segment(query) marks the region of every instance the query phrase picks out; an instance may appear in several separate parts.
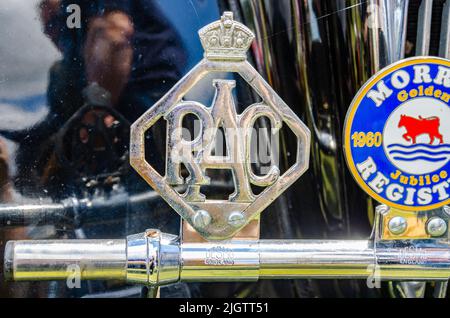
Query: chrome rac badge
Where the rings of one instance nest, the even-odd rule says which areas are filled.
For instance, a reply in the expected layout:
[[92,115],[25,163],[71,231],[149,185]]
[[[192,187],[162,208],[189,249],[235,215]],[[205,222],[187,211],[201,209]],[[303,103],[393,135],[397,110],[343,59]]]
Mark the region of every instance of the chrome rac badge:
[[[225,12],[220,21],[213,22],[199,31],[201,42],[205,50],[204,58],[161,99],[132,125],[130,159],[132,165],[149,184],[198,232],[207,239],[223,239],[231,237],[253,219],[308,169],[310,135],[309,130],[296,115],[281,99],[263,78],[247,61],[247,52],[254,38],[254,34],[245,26],[235,21],[231,12]],[[261,117],[266,118],[271,132],[275,133],[285,124],[296,136],[298,146],[295,163],[282,174],[278,166],[273,163],[264,174],[256,174],[252,168],[251,156],[253,151],[250,147],[252,135],[249,131],[253,128],[256,120]],[[160,119],[164,119],[167,127],[166,148],[166,164],[165,175],[159,174],[145,159],[144,133]],[[212,183],[205,170],[231,170],[234,184],[234,192],[226,200],[210,199],[201,191],[201,187]],[[249,106],[239,115],[236,110],[233,92],[236,84],[234,80],[223,79],[223,73],[234,73],[244,79],[261,99],[262,101]],[[204,105],[200,102],[187,99],[186,94],[202,79],[209,79],[211,87],[215,89],[215,96],[211,105]],[[187,115],[193,115],[200,124],[199,133],[191,140],[183,138],[182,125]],[[218,156],[214,149],[216,134],[223,128],[226,144],[226,154]],[[252,190],[252,185],[264,189],[256,195]],[[189,175],[181,175],[183,165]],[[211,80],[210,74],[217,75],[218,79]]]
[[404,60],[386,67],[370,79],[358,92],[349,109],[344,130],[344,147],[348,166],[359,185],[371,196],[378,201],[392,207],[404,210],[419,211],[434,209],[450,203],[450,61],[444,59],[431,57],[418,57]]

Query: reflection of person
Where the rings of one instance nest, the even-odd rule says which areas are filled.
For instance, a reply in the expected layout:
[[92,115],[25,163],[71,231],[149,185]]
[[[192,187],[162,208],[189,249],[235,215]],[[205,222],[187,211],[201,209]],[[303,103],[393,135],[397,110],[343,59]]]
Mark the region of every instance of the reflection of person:
[[[114,106],[132,121],[148,107],[179,79],[185,60],[178,36],[156,5],[153,0],[108,0],[104,1],[68,0],[44,0],[41,4],[41,14],[45,32],[62,52],[64,57],[62,72],[69,71],[73,77],[69,84],[78,89],[79,96],[83,87],[95,82],[111,93],[111,101]],[[66,10],[68,5],[79,4],[81,17],[81,29],[69,29],[66,24],[70,14]],[[53,82],[49,94],[54,102],[61,103],[58,85]],[[145,102],[146,106],[140,105]]]
[[[153,0],[43,0],[40,5],[40,14],[43,24],[43,30],[62,53],[63,58],[51,68],[47,95],[50,109],[48,117],[31,131],[27,131],[17,158],[19,171],[24,177],[16,179],[18,188],[34,188],[37,180],[31,180],[30,176],[40,179],[41,186],[50,187],[42,177],[53,180],[58,192],[68,192],[61,184],[67,184],[58,172],[58,168],[53,159],[53,140],[49,140],[49,136],[56,134],[83,105],[89,105],[113,107],[131,123],[135,120],[174,85],[181,76],[185,61],[185,56],[178,35]],[[67,10],[69,5],[78,5],[80,16],[80,28],[70,28],[67,23],[74,12]],[[97,114],[88,113],[81,120],[84,125],[91,127]],[[89,138],[86,128],[80,128],[78,142],[86,145]],[[106,116],[104,122],[105,130],[115,129],[111,124],[114,118]],[[30,160],[29,153],[36,153],[38,159]],[[96,153],[90,157],[99,158],[103,156]],[[61,198],[60,194],[56,195],[51,196]],[[90,141],[97,139],[91,136]],[[157,154],[156,158],[164,156]],[[73,177],[68,177],[70,183]]]
[[[112,106],[132,123],[173,86],[181,76],[185,61],[185,56],[178,35],[153,0],[44,0],[41,4],[41,14],[45,32],[62,52],[63,60],[51,69],[48,96],[52,118],[52,132],[58,130],[82,105],[91,104]],[[66,8],[75,4],[80,8],[80,28],[69,28],[66,23],[73,12]],[[80,142],[86,141],[86,132],[80,131]],[[89,122],[92,116],[88,113],[82,121]],[[89,98],[93,96],[102,98]]]
[[[58,139],[71,142],[77,138],[60,138],[75,118],[79,123],[74,125],[76,134],[68,132],[65,136],[77,136],[81,147],[67,146],[75,160],[86,159],[82,163],[82,168],[88,170],[87,175],[97,182],[106,175],[106,180],[115,180],[124,175],[120,182],[127,193],[148,191],[148,185],[131,170],[98,171],[97,167],[113,161],[112,156],[107,156],[101,149],[106,147],[94,137],[92,131],[105,132],[115,146],[116,132],[122,132],[114,123],[123,115],[128,122],[133,122],[173,86],[180,79],[185,63],[185,57],[179,37],[153,0],[42,0],[39,9],[45,33],[62,53],[62,60],[54,64],[50,71],[47,93],[49,112],[47,119],[27,132],[25,139],[19,138],[20,147],[17,159],[19,175],[15,180],[20,191],[35,195],[44,188],[47,195],[57,201],[74,196],[81,198],[90,195],[103,195],[102,189],[91,192],[85,180],[78,175],[85,188],[78,186],[76,178],[66,172],[72,168],[73,163],[58,161]],[[168,210],[159,201],[142,208],[127,208],[126,219],[115,219],[114,213],[105,217],[105,222],[100,224],[82,224],[82,234],[90,238],[107,237],[122,237],[128,234],[144,231],[142,219],[149,220],[147,226],[167,227],[165,231],[174,232],[180,227],[178,217],[167,220]],[[66,8],[74,4],[80,6],[81,28],[68,28],[67,21],[73,12]],[[107,286],[102,283],[89,283],[89,293],[122,286]],[[108,116],[99,115],[99,107],[115,109]],[[88,283],[83,283],[83,290],[71,290],[72,294],[85,295]],[[163,155],[155,152],[155,157],[162,161]],[[89,111],[79,118],[80,109]],[[96,106],[95,110],[82,106]],[[89,165],[94,160],[99,165]],[[63,236],[70,231],[61,231]]]

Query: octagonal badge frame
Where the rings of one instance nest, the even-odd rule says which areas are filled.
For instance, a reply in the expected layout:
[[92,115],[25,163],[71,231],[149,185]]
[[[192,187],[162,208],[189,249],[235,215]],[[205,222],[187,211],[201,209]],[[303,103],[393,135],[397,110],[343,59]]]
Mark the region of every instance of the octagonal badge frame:
[[[131,126],[130,155],[130,162],[132,166],[151,187],[187,222],[204,238],[210,240],[221,240],[231,238],[257,216],[280,195],[288,188],[308,169],[310,150],[310,131],[306,126],[247,60],[245,55],[237,59],[235,55],[229,55],[225,52],[222,56],[209,55],[206,47],[205,57]],[[186,199],[164,180],[165,176],[160,175],[145,159],[145,133],[150,128],[161,118],[177,105],[183,101],[183,97],[200,81],[210,73],[238,73],[262,99],[262,103],[270,107],[282,120],[287,125],[297,138],[296,162],[284,172],[272,185],[267,186],[242,212],[246,220],[239,226],[230,226],[226,221],[232,211],[214,215],[212,222],[205,227],[197,227],[193,221],[196,210],[194,206],[185,200]],[[233,20],[236,27],[249,31],[251,36],[250,43],[255,36],[245,26]],[[201,38],[203,29],[209,29],[221,21],[216,21],[199,31]],[[256,103],[247,107],[260,104]]]

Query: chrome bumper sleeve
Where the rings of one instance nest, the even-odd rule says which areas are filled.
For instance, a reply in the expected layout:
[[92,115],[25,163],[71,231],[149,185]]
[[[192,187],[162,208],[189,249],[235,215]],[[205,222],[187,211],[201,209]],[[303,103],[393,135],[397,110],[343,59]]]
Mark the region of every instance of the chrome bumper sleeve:
[[424,241],[414,245],[407,245],[403,242],[381,245],[374,249],[372,241],[360,240],[270,240],[248,241],[228,241],[180,244],[177,237],[154,231],[130,236],[126,240],[70,240],[48,241],[8,241],[5,258],[5,277],[10,280],[18,281],[35,280],[61,280],[73,278],[78,274],[80,279],[121,280],[131,283],[158,286],[183,281],[195,282],[204,281],[212,282],[227,281],[254,281],[261,279],[328,278],[339,279],[420,280],[448,280],[450,276],[450,248],[446,243],[428,242]]

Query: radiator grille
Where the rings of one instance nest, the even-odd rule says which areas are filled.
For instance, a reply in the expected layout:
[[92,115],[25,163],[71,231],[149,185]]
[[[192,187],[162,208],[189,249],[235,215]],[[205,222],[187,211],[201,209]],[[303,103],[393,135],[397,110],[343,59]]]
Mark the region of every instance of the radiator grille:
[[405,56],[408,57],[420,55],[425,55],[438,56],[450,58],[449,45],[449,18],[450,0],[409,0],[406,42]]

